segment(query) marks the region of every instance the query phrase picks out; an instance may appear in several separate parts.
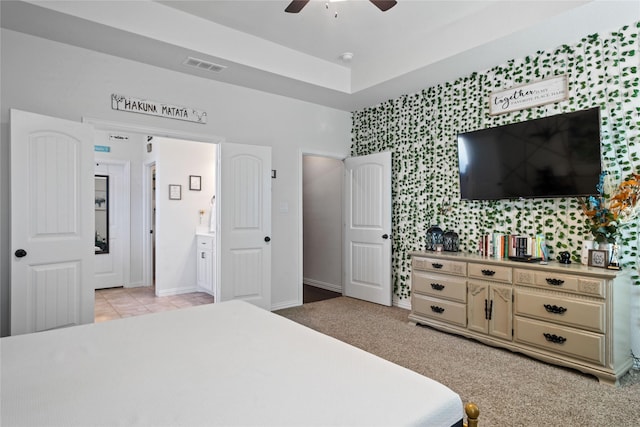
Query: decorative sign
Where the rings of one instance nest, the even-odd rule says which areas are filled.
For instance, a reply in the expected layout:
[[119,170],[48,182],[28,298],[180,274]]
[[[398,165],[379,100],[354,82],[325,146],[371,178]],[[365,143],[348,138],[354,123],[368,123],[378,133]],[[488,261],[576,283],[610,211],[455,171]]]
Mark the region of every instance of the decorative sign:
[[207,113],[202,111],[187,107],[172,105],[115,94],[111,94],[111,99],[112,109],[116,110],[132,112],[162,117],[188,121],[205,124],[207,117]]
[[110,134],[109,136],[109,140],[118,142],[127,141],[129,140],[129,137],[126,135],[114,134]]
[[97,152],[110,152],[110,148],[112,148],[108,146],[96,145],[94,147],[94,151]]
[[496,115],[543,105],[568,99],[567,81],[566,76],[559,76],[532,83],[519,86],[490,94],[490,115]]

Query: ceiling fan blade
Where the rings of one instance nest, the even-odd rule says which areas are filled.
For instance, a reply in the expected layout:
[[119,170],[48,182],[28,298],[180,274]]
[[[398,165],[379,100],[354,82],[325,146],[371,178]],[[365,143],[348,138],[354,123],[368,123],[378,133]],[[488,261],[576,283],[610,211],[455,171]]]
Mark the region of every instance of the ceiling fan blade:
[[371,2],[383,12],[388,10],[397,4],[397,0],[370,0]]
[[284,12],[292,13],[296,13],[300,12],[305,5],[310,1],[308,0],[293,0],[287,7]]

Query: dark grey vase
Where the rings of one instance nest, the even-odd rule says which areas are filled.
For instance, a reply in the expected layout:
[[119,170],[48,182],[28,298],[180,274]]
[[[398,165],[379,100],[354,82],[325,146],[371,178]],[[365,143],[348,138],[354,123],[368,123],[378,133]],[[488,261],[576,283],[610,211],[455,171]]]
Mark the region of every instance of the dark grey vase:
[[432,225],[426,232],[426,250],[431,251],[435,251],[438,245],[443,245],[443,234],[444,234],[442,229],[436,225]]

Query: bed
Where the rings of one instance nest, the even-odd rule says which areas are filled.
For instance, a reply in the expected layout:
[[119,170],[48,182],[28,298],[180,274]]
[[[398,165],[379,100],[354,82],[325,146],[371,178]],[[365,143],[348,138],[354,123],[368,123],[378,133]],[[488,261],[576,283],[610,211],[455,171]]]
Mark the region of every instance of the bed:
[[462,425],[463,407],[459,396],[444,385],[373,355],[245,302],[231,301],[98,323],[0,339],[1,373],[1,426],[164,426],[251,426],[330,426],[334,425],[357,426],[445,426]]

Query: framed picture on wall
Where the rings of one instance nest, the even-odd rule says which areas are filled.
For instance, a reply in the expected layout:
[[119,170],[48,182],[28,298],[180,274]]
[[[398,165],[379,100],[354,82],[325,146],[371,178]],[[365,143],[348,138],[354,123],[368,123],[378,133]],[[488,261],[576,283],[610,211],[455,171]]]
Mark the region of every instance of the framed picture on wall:
[[181,185],[170,184],[169,187],[169,199],[172,200],[181,200]]
[[189,190],[198,191],[202,190],[201,189],[201,176],[190,175],[189,178]]
[[604,250],[595,250],[593,249],[589,251],[588,265],[595,267],[606,268],[608,263],[608,251]]

